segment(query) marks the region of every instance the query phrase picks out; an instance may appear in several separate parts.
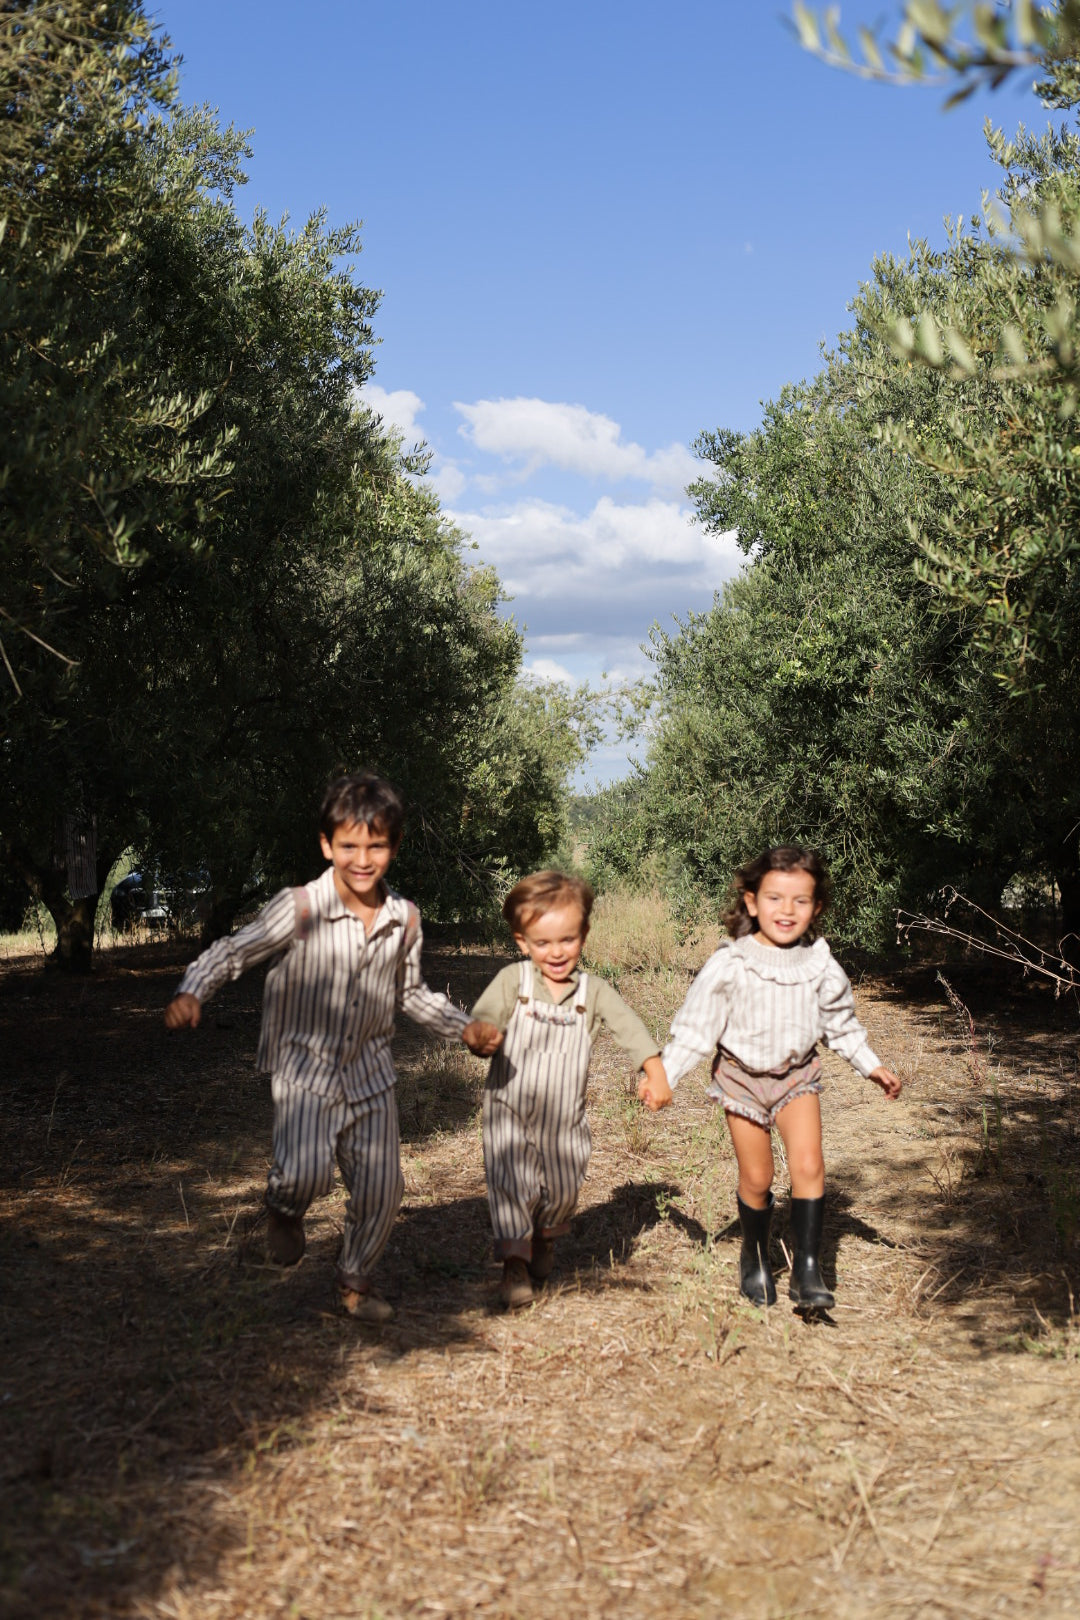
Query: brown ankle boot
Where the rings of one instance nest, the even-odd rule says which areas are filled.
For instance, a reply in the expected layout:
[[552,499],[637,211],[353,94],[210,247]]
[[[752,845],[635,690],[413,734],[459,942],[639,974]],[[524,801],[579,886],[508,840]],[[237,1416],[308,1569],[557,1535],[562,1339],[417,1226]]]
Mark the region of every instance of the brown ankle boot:
[[532,1240],[532,1257],[526,1265],[530,1276],[534,1281],[543,1282],[551,1275],[554,1265],[555,1244],[552,1238],[534,1236]]
[[342,1306],[346,1313],[356,1320],[375,1325],[381,1325],[393,1319],[395,1313],[393,1307],[369,1285],[361,1289],[354,1288],[344,1283],[339,1283],[339,1294]]
[[267,1220],[266,1246],[270,1259],[280,1266],[289,1267],[298,1263],[305,1251],[306,1241],[302,1217],[284,1214],[268,1204],[266,1208]]
[[504,1260],[502,1277],[499,1288],[499,1299],[505,1309],[515,1309],[531,1303],[533,1299],[533,1290],[525,1260],[518,1257],[512,1257]]

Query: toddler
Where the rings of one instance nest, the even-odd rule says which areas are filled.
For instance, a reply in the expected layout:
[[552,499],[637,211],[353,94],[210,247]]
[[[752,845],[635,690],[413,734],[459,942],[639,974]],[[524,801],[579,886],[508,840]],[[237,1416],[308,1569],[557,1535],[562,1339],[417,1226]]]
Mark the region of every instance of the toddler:
[[508,894],[502,910],[524,959],[502,970],[475,1003],[471,1017],[504,1032],[501,1046],[493,1058],[483,1096],[484,1162],[497,1259],[504,1261],[499,1298],[508,1309],[524,1305],[533,1299],[533,1285],[550,1275],[554,1261],[554,1239],[565,1233],[588,1167],[592,1143],[585,1112],[587,1077],[593,1042],[600,1027],[605,1025],[651,1084],[667,1089],[656,1042],[636,1015],[608,983],[579,969],[593,902],[592,888],[581,880],[550,869],[526,877]]

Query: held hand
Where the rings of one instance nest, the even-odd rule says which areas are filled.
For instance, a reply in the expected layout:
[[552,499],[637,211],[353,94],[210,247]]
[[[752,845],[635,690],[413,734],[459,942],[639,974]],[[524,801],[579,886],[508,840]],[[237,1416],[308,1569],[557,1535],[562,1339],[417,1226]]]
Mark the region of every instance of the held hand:
[[872,1072],[869,1078],[882,1089],[886,1097],[891,1100],[896,1100],[900,1095],[902,1088],[902,1083],[898,1076],[884,1066],[880,1066]]
[[164,1013],[164,1020],[167,1027],[173,1029],[189,1026],[193,1028],[197,1027],[201,1018],[201,1005],[198,999],[189,993],[179,993],[167,1006]]
[[476,1056],[492,1056],[503,1043],[503,1033],[494,1024],[481,1020],[473,1020],[463,1030],[462,1039],[466,1045]]
[[644,1072],[638,1084],[638,1097],[650,1111],[655,1112],[672,1103],[673,1095],[664,1070],[659,1058],[651,1058],[643,1066]]

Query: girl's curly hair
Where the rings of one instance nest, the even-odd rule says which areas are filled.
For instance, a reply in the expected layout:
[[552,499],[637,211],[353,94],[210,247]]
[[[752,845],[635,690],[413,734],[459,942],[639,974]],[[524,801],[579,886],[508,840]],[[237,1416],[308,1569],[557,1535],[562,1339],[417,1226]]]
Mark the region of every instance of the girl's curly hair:
[[814,879],[814,900],[821,908],[805,937],[812,939],[816,936],[818,919],[826,911],[831,900],[832,888],[829,872],[821,858],[816,852],[799,845],[792,844],[772,847],[754,860],[736,870],[727,909],[721,920],[732,938],[741,938],[757,930],[757,921],[750,916],[745,904],[746,893],[756,894],[766,875],[773,871],[806,871]]

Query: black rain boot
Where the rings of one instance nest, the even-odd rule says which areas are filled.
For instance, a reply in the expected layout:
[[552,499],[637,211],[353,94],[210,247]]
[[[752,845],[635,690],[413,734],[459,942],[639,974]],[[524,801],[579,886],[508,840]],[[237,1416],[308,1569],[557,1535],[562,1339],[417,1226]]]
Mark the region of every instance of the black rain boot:
[[789,1290],[790,1299],[803,1308],[830,1309],[835,1305],[834,1295],[825,1285],[819,1269],[819,1262],[825,1201],[823,1196],[815,1199],[803,1199],[792,1197],[790,1201],[790,1226],[794,1251]]
[[768,1243],[774,1200],[771,1191],[764,1209],[753,1208],[745,1204],[737,1194],[737,1205],[743,1239],[740,1260],[740,1289],[742,1294],[755,1305],[772,1305],[776,1303],[776,1290],[768,1259]]

